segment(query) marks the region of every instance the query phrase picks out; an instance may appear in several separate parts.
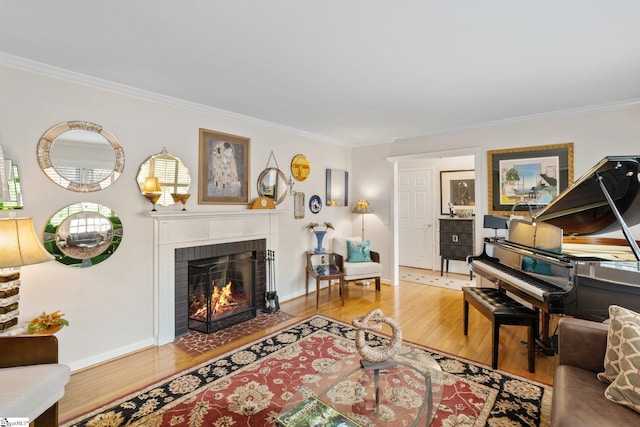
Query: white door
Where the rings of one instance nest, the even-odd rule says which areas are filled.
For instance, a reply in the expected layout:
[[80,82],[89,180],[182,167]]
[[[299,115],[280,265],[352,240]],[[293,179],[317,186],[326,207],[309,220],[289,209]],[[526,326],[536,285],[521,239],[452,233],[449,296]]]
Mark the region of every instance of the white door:
[[398,175],[399,248],[399,259],[400,265],[426,269],[433,269],[433,262],[435,246],[435,231],[433,213],[433,196],[435,189],[433,182],[434,170],[430,168],[423,169],[399,170]]

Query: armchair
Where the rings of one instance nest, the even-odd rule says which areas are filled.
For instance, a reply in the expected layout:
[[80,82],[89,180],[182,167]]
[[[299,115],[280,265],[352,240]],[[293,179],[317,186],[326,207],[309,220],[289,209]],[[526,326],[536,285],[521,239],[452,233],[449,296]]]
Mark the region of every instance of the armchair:
[[341,271],[344,273],[344,281],[346,282],[358,280],[373,279],[375,280],[376,291],[380,291],[380,280],[382,269],[380,262],[380,257],[378,252],[370,251],[371,261],[357,262],[349,262],[347,241],[362,243],[361,237],[349,237],[347,238],[333,238],[333,243],[332,245],[333,251],[336,256],[336,262]]
[[70,378],[70,370],[68,366],[58,363],[58,342],[56,337],[52,335],[26,335],[24,336],[0,336],[0,382],[2,386],[0,390],[0,415],[4,417],[28,417],[33,426],[38,427],[58,426],[58,401],[64,394],[64,388]]

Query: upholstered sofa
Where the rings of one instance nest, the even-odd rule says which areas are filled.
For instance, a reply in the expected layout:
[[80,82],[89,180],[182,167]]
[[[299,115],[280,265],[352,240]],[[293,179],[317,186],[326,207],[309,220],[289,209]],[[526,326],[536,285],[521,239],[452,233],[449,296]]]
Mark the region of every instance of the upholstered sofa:
[[70,378],[70,370],[68,366],[58,363],[58,342],[56,337],[52,335],[27,335],[23,336],[0,336],[0,417],[28,417],[35,427],[51,427],[58,426],[58,400],[64,395],[65,387]]
[[572,318],[564,317],[560,319],[558,330],[558,365],[554,376],[551,422],[552,427],[577,426],[583,427],[592,426],[625,426],[640,425],[640,414],[626,407],[608,400],[604,395],[608,384],[597,379],[597,373],[602,372],[607,344],[608,324]]
[[370,260],[354,262],[349,258],[348,241],[357,244],[362,243],[361,237],[348,237],[346,238],[338,237],[333,239],[332,247],[333,251],[336,255],[336,261],[338,266],[343,273],[345,282],[371,279],[375,280],[375,289],[380,292],[381,281],[380,281],[382,270],[379,253],[370,250]]

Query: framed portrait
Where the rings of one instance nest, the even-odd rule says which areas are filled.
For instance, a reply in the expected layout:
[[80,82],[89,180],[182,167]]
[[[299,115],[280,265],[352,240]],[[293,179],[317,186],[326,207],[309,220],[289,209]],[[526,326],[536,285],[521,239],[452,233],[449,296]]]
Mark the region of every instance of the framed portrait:
[[451,204],[452,209],[456,210],[461,209],[469,209],[475,211],[475,170],[457,170],[455,171],[440,171],[441,215],[449,215],[449,204]]
[[249,204],[249,196],[250,138],[208,130],[201,128],[199,132],[200,143],[199,156],[199,169],[198,173],[199,183],[198,189],[199,197],[198,204]]
[[[488,151],[488,200],[489,214],[509,215],[517,202],[525,202],[533,209],[540,209],[556,197],[573,182],[573,164],[574,160],[573,143],[560,144],[500,150]],[[524,205],[516,205],[515,211],[527,211],[528,207]]]

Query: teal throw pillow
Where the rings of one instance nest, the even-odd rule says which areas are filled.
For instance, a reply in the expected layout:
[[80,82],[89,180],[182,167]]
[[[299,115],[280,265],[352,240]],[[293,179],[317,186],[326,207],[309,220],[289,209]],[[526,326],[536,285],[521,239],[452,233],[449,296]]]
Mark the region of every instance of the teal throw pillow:
[[362,243],[347,241],[348,255],[348,262],[368,262],[372,261],[370,254],[370,241],[366,241]]

